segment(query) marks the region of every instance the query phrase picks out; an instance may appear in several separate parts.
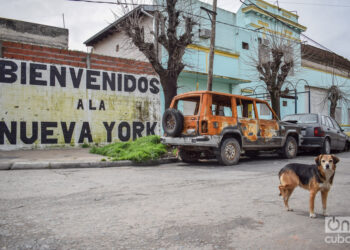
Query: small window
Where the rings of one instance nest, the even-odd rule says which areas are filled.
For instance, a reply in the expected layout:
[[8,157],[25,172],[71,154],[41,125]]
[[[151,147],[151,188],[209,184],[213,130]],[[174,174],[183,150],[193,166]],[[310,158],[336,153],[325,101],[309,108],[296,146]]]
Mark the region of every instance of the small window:
[[232,117],[232,110],[231,101],[231,97],[227,96],[212,95],[212,103],[211,107],[212,115],[217,116],[221,116]]
[[259,36],[258,41],[258,43],[261,44],[262,42],[262,40]]
[[287,101],[283,101],[282,103],[284,107],[288,106],[288,102]]
[[242,48],[246,50],[249,50],[249,44],[245,42],[242,42]]
[[119,50],[119,44],[117,44],[116,47],[116,52],[120,51]]

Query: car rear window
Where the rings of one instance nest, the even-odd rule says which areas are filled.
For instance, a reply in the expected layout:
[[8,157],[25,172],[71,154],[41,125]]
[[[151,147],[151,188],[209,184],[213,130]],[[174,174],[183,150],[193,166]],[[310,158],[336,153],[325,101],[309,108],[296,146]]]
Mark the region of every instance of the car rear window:
[[318,116],[315,114],[306,114],[304,115],[289,115],[283,118],[282,120],[285,121],[289,121],[294,120],[292,121],[297,121],[297,123],[309,124],[314,123],[318,123]]

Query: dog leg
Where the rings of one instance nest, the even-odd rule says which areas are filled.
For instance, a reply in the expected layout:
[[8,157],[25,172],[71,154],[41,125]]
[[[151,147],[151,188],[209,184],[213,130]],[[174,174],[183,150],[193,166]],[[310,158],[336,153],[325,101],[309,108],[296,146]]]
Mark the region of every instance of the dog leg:
[[294,189],[293,187],[293,189],[289,189],[289,187],[280,185],[279,187],[281,195],[283,196],[284,204],[287,211],[292,211],[294,210],[290,208],[288,202],[291,195]]
[[328,190],[323,190],[325,191],[321,191],[322,200],[323,214],[324,216],[328,216],[327,209],[327,202]]
[[317,192],[313,191],[310,191],[310,197],[309,206],[310,218],[316,218],[316,214],[314,212],[314,205],[315,197]]

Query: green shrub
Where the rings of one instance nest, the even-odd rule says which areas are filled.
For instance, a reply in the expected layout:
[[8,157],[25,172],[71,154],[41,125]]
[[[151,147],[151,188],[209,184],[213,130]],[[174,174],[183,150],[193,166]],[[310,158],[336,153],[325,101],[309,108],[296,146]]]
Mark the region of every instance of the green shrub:
[[160,137],[155,135],[150,136],[142,137],[134,141],[126,142],[119,142],[104,146],[100,147],[93,147],[90,149],[90,153],[99,154],[110,157],[112,161],[126,160],[130,160],[138,162],[157,159],[167,152],[166,146],[160,143]]

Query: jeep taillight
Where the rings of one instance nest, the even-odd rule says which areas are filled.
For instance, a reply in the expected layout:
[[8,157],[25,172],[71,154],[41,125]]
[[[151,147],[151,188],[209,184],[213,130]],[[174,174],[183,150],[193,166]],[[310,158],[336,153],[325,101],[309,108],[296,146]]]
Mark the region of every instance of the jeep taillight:
[[325,133],[322,129],[321,127],[315,127],[314,130],[314,136],[318,137],[322,137],[326,134]]
[[208,131],[208,121],[204,120],[201,122],[201,129],[202,133],[207,133]]

